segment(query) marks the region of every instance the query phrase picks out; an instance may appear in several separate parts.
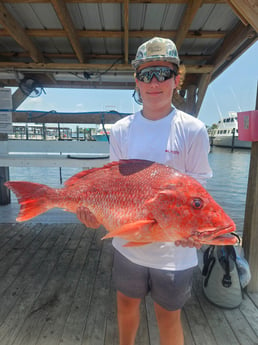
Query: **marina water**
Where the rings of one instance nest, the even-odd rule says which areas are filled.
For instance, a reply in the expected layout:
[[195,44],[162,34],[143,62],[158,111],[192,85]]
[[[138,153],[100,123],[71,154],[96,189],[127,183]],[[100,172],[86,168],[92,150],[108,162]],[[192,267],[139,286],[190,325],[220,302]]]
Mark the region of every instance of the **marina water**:
[[[206,188],[213,197],[224,209],[235,222],[237,227],[237,233],[241,235],[243,231],[245,208],[247,186],[249,170],[250,156],[250,150],[240,149],[235,149],[232,153],[230,148],[224,148],[212,147],[209,156],[209,160],[213,173],[213,178],[208,180]],[[60,182],[64,181],[82,169],[74,168],[24,168],[12,167],[10,170],[10,180],[22,180],[46,184],[52,187],[62,187]],[[17,203],[16,197],[12,194],[12,203]]]

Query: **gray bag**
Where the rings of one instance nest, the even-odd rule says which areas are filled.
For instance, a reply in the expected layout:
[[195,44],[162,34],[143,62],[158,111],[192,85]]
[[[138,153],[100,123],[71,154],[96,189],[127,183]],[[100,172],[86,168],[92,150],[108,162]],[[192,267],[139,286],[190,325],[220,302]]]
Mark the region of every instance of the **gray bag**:
[[204,294],[208,300],[217,306],[227,308],[236,308],[242,303],[242,291],[236,261],[236,254],[234,246],[210,246],[204,251],[203,262],[204,266],[202,271],[203,279],[203,290]]

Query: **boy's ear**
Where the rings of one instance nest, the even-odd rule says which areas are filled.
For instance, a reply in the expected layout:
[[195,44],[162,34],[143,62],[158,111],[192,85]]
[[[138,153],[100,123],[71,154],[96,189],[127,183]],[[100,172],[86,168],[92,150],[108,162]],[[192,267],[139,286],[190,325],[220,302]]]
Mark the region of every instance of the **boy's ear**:
[[136,73],[134,73],[134,77],[136,85],[137,87],[139,83],[139,81],[136,77]]

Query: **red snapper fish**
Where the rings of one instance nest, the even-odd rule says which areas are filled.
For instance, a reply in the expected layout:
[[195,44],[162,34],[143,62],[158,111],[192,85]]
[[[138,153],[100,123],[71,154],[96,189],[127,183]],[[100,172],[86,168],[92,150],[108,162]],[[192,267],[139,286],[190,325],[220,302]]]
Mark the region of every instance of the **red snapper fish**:
[[108,232],[104,238],[119,237],[128,241],[127,246],[145,245],[154,242],[172,242],[184,239],[191,239],[201,244],[230,245],[237,243],[237,238],[231,234],[235,231],[235,225],[233,221],[215,201],[202,185],[193,178],[165,165],[143,160],[122,160],[118,162],[112,162],[100,168],[95,168],[78,173],[66,181],[64,188],[54,189],[42,184],[20,181],[9,181],[4,184],[15,193],[21,206],[17,221],[26,221],[56,207],[75,213],[79,206],[85,206],[94,215],[98,222],[104,226]]

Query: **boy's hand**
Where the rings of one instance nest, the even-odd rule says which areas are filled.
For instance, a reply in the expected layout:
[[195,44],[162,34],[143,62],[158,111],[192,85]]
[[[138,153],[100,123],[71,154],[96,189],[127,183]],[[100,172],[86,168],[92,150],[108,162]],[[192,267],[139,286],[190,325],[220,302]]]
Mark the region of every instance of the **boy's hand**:
[[195,242],[194,240],[188,239],[181,239],[183,240],[179,240],[175,241],[175,245],[177,246],[188,247],[192,248],[194,247],[198,249],[200,249],[202,245],[202,244],[198,243],[200,242]]

